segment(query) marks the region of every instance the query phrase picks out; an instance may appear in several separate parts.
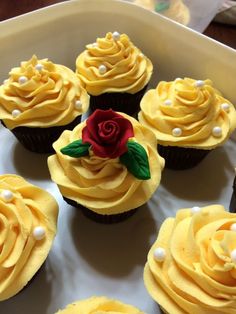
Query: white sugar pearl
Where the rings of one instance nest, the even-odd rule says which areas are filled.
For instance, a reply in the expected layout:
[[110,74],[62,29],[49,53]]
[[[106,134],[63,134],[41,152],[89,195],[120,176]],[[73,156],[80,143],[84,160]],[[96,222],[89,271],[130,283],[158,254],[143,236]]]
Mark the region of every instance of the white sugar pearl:
[[204,81],[201,80],[197,80],[194,85],[197,87],[203,87],[205,85]]
[[179,128],[174,128],[172,131],[172,135],[176,137],[183,135],[182,134],[182,130]]
[[41,71],[43,71],[41,70],[45,67],[41,64],[37,64],[35,67],[36,70]]
[[98,45],[96,42],[92,44],[92,47],[97,47]]
[[230,257],[231,255],[231,260],[234,262],[236,262],[236,249],[235,249],[231,252]]
[[42,240],[45,236],[45,229],[43,228],[44,227],[38,226],[34,228],[33,233],[33,237],[37,240]]
[[142,54],[141,52],[139,55],[140,58],[143,58],[144,56],[143,52]]
[[120,40],[120,33],[116,31],[115,32],[114,31],[112,35],[113,39],[113,40],[117,41]]
[[172,101],[170,99],[166,99],[164,102],[165,105],[168,106],[172,105]]
[[154,258],[157,262],[161,262],[165,260],[166,254],[166,252],[164,248],[159,247],[155,249],[154,252]]
[[234,223],[230,226],[230,230],[236,232],[236,223]]
[[21,113],[21,111],[17,109],[15,109],[12,111],[12,115],[14,119],[15,118],[18,117]]
[[27,82],[28,80],[29,79],[25,76],[20,76],[18,80],[19,84],[23,84]]
[[197,206],[195,206],[191,208],[192,215],[193,214],[200,212],[201,208]]
[[227,112],[229,112],[230,106],[228,103],[222,103],[221,105],[221,109]]
[[78,110],[80,110],[82,107],[82,102],[80,100],[76,100],[75,104],[75,108]]
[[100,65],[98,71],[99,69],[99,73],[102,74],[106,73],[107,69],[105,65]]
[[222,135],[222,128],[218,126],[215,126],[212,130],[212,132],[213,136],[217,137],[221,137]]
[[1,197],[4,201],[9,202],[13,199],[14,195],[13,194],[10,190],[3,190],[1,193]]
[[180,78],[176,78],[175,81],[179,81],[183,79]]

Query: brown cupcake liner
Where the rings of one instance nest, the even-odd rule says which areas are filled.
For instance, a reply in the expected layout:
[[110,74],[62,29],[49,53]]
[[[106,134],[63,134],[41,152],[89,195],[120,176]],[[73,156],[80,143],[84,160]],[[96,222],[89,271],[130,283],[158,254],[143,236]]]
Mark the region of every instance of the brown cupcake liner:
[[[63,131],[67,129],[71,130],[77,125],[81,122],[81,116],[79,116],[73,120],[73,122],[63,126],[57,126],[46,128],[20,126],[10,130],[15,136],[22,145],[27,149],[33,152],[40,153],[53,153],[54,151],[52,145],[59,137]],[[7,128],[2,120],[1,123]]]
[[230,212],[235,213],[236,211],[236,177],[235,177],[233,185],[233,191],[230,203],[230,209],[229,207]]
[[90,219],[96,222],[104,224],[111,224],[121,222],[127,219],[133,215],[138,209],[138,208],[133,209],[123,213],[108,215],[104,215],[96,213],[89,209],[85,207],[70,199],[63,196],[63,199],[70,205],[81,210],[84,215],[85,216]]
[[165,168],[167,168],[175,170],[180,170],[189,169],[194,167],[202,161],[210,151],[210,150],[197,149],[173,146],[165,146],[158,144],[158,152],[165,160]]
[[132,116],[136,115],[139,110],[140,112],[140,102],[147,88],[147,84],[143,89],[138,92],[134,94],[126,93],[106,93],[96,96],[90,95],[90,107],[91,111],[95,111],[97,109],[107,110],[112,109],[115,111],[122,112]]

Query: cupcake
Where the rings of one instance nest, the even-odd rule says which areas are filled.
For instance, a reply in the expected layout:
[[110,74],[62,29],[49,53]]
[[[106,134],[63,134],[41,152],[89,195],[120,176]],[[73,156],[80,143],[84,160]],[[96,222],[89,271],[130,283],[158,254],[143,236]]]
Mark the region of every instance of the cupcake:
[[146,89],[152,75],[153,67],[151,62],[130,40],[126,34],[113,33],[109,32],[104,38],[98,38],[95,43],[86,46],[86,50],[77,57],[76,64],[76,73],[83,83],[85,88],[90,96],[90,107],[93,111],[96,109],[111,109],[133,115],[139,111],[140,107],[140,101]]
[[34,276],[47,258],[50,249],[56,232],[58,210],[58,206],[54,198],[47,192],[27,182],[21,177],[12,174],[0,175],[0,301],[6,300],[21,291]]
[[232,212],[236,212],[236,176],[233,183],[233,191],[230,204],[230,211]]
[[223,144],[229,137],[236,127],[236,111],[232,103],[225,99],[212,85],[210,80],[201,81],[188,78],[184,78],[169,82],[162,81],[157,85],[156,89],[149,90],[142,99],[141,104],[141,110],[138,115],[140,123],[149,127],[156,135],[158,142],[158,150],[161,156],[165,158],[167,168],[176,169],[185,169],[193,167],[199,163],[210,151]]
[[59,137],[63,130],[68,129],[73,129],[81,120],[81,116],[88,108],[89,102],[89,98],[86,91],[82,88],[78,77],[68,68],[62,65],[55,64],[46,59],[38,60],[35,55],[28,61],[22,62],[20,67],[13,68],[9,74],[9,79],[5,80],[3,85],[0,86],[0,117],[2,124],[12,132],[23,146],[31,151],[39,153],[47,153],[52,152],[52,143]]
[[102,296],[98,296],[100,297],[92,297],[84,300],[78,301],[68,305],[64,310],[60,310],[55,314],[96,314],[94,313],[101,314],[143,314],[145,313],[141,311],[135,307],[131,305],[125,304],[119,301]]
[[56,153],[48,158],[48,165],[52,180],[57,184],[62,195],[69,204],[81,208],[84,214],[96,221],[104,223],[118,222],[127,218],[134,213],[137,208],[147,202],[157,188],[160,182],[164,161],[158,154],[156,150],[156,140],[155,136],[149,129],[139,124],[137,120],[123,113],[117,113],[110,109],[105,111],[97,109],[87,120],[81,123],[71,131],[64,131],[57,141],[53,145],[54,149]]
[[178,211],[175,218],[169,218],[165,220],[161,227],[156,241],[153,245],[148,254],[148,259],[144,271],[144,282],[147,290],[153,299],[158,303],[165,313],[186,314],[200,313],[207,314],[236,313],[236,307],[236,214],[227,212],[222,205],[212,205],[205,207],[195,207]]

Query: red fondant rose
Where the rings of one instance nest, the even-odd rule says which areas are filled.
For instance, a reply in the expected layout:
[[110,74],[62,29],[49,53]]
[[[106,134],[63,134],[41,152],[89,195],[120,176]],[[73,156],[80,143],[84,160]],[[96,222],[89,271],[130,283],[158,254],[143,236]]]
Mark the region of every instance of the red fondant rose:
[[82,132],[82,139],[83,143],[88,143],[92,145],[92,149],[95,155],[105,158],[105,157],[114,158],[118,157],[125,153],[128,149],[127,146],[127,142],[129,138],[134,136],[133,128],[130,121],[119,114],[110,109],[111,110],[97,110],[87,119],[86,124]]

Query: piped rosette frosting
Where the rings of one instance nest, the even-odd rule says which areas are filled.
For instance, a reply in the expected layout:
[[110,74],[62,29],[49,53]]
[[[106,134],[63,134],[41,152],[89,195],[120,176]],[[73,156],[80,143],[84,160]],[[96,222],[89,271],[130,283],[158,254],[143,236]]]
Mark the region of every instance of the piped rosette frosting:
[[53,145],[56,154],[49,157],[48,164],[52,179],[58,186],[63,196],[74,201],[99,214],[108,215],[122,213],[142,205],[150,198],[157,188],[160,182],[161,176],[161,172],[164,166],[164,161],[158,154],[156,150],[157,141],[154,134],[147,128],[141,125],[138,121],[123,113],[117,113],[111,110],[96,110],[87,120],[81,123],[71,131],[65,130],[58,140]]
[[196,206],[192,208],[178,211],[175,218],[169,218],[165,220],[160,229],[157,240],[149,251],[148,258],[144,271],[144,280],[146,288],[154,300],[168,313],[183,314],[183,313],[196,314],[221,314],[225,313],[230,314],[236,313],[236,215],[225,211],[224,207],[220,205],[213,205],[200,208]]
[[236,111],[232,103],[224,98],[219,91],[214,88],[210,80],[201,81],[188,78],[180,79],[180,78],[170,82],[163,81],[158,84],[156,88],[148,91],[144,96],[140,104],[141,110],[139,114],[139,121],[144,125],[148,126],[155,134],[160,145],[188,147],[203,149],[212,149],[225,142],[236,127]]
[[135,94],[144,88],[148,83],[151,77],[153,69],[151,61],[132,43],[127,35],[116,32],[112,33],[110,32],[106,34],[105,38],[98,38],[95,43],[86,46],[86,50],[77,57],[76,64],[76,72],[83,83],[87,91],[91,95],[96,96],[105,93],[115,92]]
[[68,305],[64,310],[60,310],[55,314],[143,314],[145,313],[140,311],[140,310],[133,306],[128,304],[125,304],[117,300],[106,298],[108,297],[99,296],[101,297],[91,297],[91,298],[79,301],[73,303]]
[[70,123],[77,117],[87,111],[89,103],[89,97],[78,78],[73,71],[63,65],[55,64],[47,59],[43,59],[39,60],[35,55],[29,60],[21,63],[20,67],[13,68],[9,74],[9,76],[0,87],[0,118],[10,130],[19,126],[36,127],[40,127],[45,128],[49,127],[66,125]]
[[56,231],[58,209],[58,205],[52,196],[44,190],[32,185],[19,176],[9,174],[0,176],[0,301],[10,298],[20,291],[32,278],[44,262],[50,250]]

